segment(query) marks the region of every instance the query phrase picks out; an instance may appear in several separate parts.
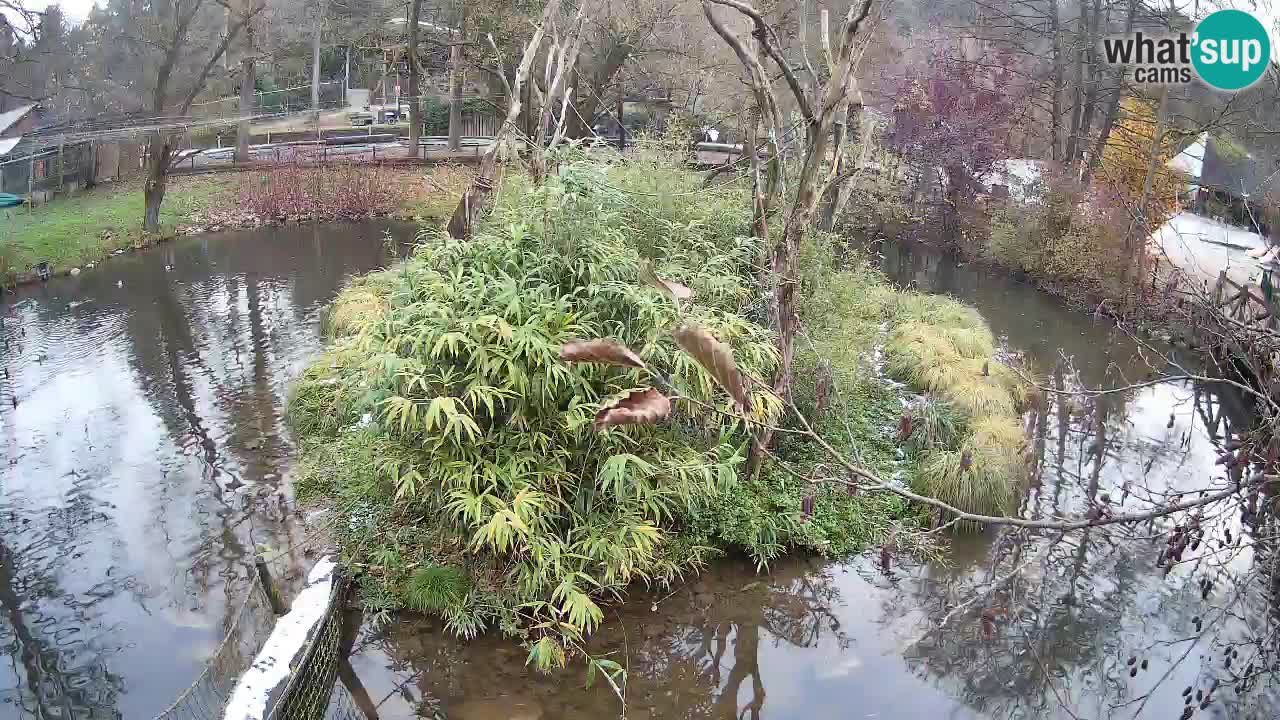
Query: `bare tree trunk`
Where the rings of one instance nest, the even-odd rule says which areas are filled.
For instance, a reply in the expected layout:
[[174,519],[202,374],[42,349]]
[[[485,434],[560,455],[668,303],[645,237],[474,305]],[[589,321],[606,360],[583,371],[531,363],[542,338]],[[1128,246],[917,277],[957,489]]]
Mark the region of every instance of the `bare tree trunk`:
[[[156,232],[160,228],[159,215],[165,192],[172,148],[169,137],[158,133],[148,141],[147,174],[144,183],[144,216],[143,227],[145,232]],[[156,72],[151,111],[159,117],[169,106],[170,81],[185,43],[191,17],[181,18],[175,5],[168,20],[172,23],[166,53]],[[250,5],[246,7],[244,16],[231,27],[200,68],[186,90],[185,96],[177,105],[177,116],[186,115],[200,92],[204,89],[211,71],[220,63],[228,48],[237,38],[237,34],[248,25],[264,5]]]
[[1075,59],[1073,67],[1073,90],[1074,100],[1071,112],[1071,121],[1068,135],[1066,139],[1066,149],[1064,161],[1068,167],[1074,167],[1077,159],[1084,103],[1084,61],[1087,50],[1088,8],[1086,0],[1079,0],[1079,25],[1076,38]]
[[413,157],[417,157],[420,151],[420,138],[422,127],[421,111],[422,105],[420,94],[420,75],[418,53],[419,31],[419,22],[422,0],[412,0],[409,11],[407,52],[408,70],[408,94],[410,98],[409,119],[409,147]]
[[167,138],[158,134],[149,139],[148,148],[147,175],[144,184],[144,217],[143,230],[148,233],[154,233],[160,231],[160,211],[166,190],[168,165],[170,160],[171,148]]
[[240,79],[239,120],[237,128],[237,142],[234,158],[236,163],[246,163],[250,161],[249,147],[251,139],[251,122],[256,113],[256,64],[254,56],[254,40],[251,23],[244,28],[243,53],[240,62]]
[[[1125,69],[1119,66],[1114,73],[1115,87],[1108,104],[1099,135],[1095,143],[1081,178],[1082,186],[1087,188],[1091,182],[1092,176],[1101,162],[1105,148],[1118,116],[1121,97],[1123,93],[1124,84],[1123,80]],[[1127,10],[1125,28],[1124,33],[1128,33],[1132,30],[1137,6],[1137,0],[1129,0]]]
[[316,8],[316,13],[312,49],[311,107],[313,114],[313,120],[316,131],[317,140],[320,136],[320,62],[323,22],[326,10],[326,3],[322,0]]
[[448,141],[448,150],[457,151],[461,149],[462,121],[463,89],[463,45],[466,23],[464,14],[461,31],[462,35],[456,39],[450,50],[451,73],[450,78],[450,95]]
[[758,154],[758,129],[761,112],[758,104],[749,114],[747,135],[744,144],[744,152],[750,153],[749,158],[752,181],[752,199],[753,207],[752,218],[753,236],[763,239],[768,238],[768,211]]
[[574,100],[568,108],[569,116],[566,133],[568,137],[576,139],[588,138],[592,135],[591,119],[595,117],[599,104],[598,99],[590,87],[584,83],[580,72],[575,70],[574,85],[577,89]]
[[831,182],[820,200],[819,229],[828,232],[833,230],[838,212],[837,203],[845,183],[851,176],[844,172],[842,150],[851,123],[856,123],[859,105],[845,112],[842,117],[838,117],[833,129],[833,161],[829,175]]
[[1102,14],[1101,0],[1093,0],[1093,9],[1089,29],[1086,56],[1088,70],[1089,84],[1085,93],[1079,130],[1080,135],[1076,146],[1078,155],[1071,160],[1073,170],[1077,167],[1086,148],[1096,109],[1102,78],[1102,69],[1098,62],[1096,47],[1099,40],[1098,34],[1100,18]]
[[1052,42],[1053,68],[1051,79],[1052,87],[1051,110],[1051,160],[1056,163],[1061,160],[1062,139],[1061,134],[1061,97],[1064,73],[1062,57],[1061,37],[1059,31],[1059,8],[1057,0],[1049,0],[1049,23]]

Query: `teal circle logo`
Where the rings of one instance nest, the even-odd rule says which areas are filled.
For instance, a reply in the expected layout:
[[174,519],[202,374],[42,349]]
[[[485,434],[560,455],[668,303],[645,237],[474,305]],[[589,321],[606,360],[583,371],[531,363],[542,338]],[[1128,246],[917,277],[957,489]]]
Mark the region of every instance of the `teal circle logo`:
[[1263,75],[1271,58],[1271,43],[1266,29],[1260,21],[1249,13],[1239,10],[1227,9],[1212,13],[1197,25],[1192,60],[1196,72],[1205,83],[1217,89],[1233,91],[1249,87]]

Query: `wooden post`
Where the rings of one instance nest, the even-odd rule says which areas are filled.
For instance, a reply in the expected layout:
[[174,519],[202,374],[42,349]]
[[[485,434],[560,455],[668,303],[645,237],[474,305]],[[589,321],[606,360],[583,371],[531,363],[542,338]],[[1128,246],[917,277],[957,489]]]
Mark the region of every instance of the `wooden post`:
[[277,615],[281,615],[286,614],[287,610],[272,579],[264,557],[258,554],[255,558],[255,564],[257,571],[258,579],[263,589],[268,596],[273,613]]
[[617,101],[617,120],[619,127],[619,133],[618,148],[620,152],[625,150],[626,142],[626,135],[625,126],[623,125],[624,99],[621,88],[619,88],[619,93]]

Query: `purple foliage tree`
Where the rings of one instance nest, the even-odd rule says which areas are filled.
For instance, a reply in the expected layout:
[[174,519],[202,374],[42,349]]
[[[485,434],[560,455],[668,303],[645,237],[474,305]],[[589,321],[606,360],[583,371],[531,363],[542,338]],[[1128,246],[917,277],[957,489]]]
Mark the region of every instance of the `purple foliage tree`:
[[1006,157],[1009,133],[1017,111],[1026,96],[1023,84],[1013,69],[1013,59],[1007,52],[983,57],[981,63],[964,60],[955,47],[942,47],[930,53],[926,62],[908,67],[906,72],[885,82],[886,88],[896,98],[893,129],[888,138],[890,146],[912,169],[921,183],[939,183],[951,210],[976,195],[977,179],[989,172],[997,161]]

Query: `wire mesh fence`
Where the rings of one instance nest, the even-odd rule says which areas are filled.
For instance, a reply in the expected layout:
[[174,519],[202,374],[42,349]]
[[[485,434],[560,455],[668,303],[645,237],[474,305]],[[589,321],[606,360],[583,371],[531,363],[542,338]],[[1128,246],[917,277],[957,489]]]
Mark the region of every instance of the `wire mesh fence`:
[[[341,692],[347,686],[336,682],[342,666],[349,668],[344,653],[344,613],[349,582],[339,574],[335,579],[325,613],[290,667],[288,677],[266,720],[322,720],[327,717],[357,720],[369,720],[368,707],[361,709],[361,702]],[[242,676],[252,665],[276,625],[276,618],[267,589],[255,579],[250,582],[229,622],[223,639],[194,682],[163,711],[153,720],[223,720],[232,693]]]
[[326,716],[338,673],[340,663],[344,662],[342,641],[344,612],[349,584],[340,574],[335,580],[326,613],[304,649],[297,666],[293,668],[281,697],[268,716],[268,720],[323,720]]
[[224,638],[195,681],[166,709],[157,716],[155,720],[221,720],[227,701],[240,676],[249,668],[274,626],[275,616],[266,593],[258,582],[250,581],[238,608],[232,616]]

